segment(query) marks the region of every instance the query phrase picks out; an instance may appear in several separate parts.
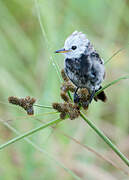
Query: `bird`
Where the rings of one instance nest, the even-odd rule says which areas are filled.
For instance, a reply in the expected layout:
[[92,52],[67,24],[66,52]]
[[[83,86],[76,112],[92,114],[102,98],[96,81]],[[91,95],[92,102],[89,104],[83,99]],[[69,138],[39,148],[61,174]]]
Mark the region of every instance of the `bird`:
[[101,84],[103,81],[105,77],[105,71],[104,62],[103,60],[94,48],[90,41],[87,37],[87,35],[81,32],[75,31],[65,40],[64,47],[64,48],[55,51],[55,53],[63,53],[65,56],[64,65],[64,69],[66,74],[71,81],[76,87],[76,89],[74,93],[74,103],[79,103],[79,97],[77,93],[78,89],[85,88],[87,89],[89,94],[89,98],[87,102],[86,101],[86,106],[88,106],[92,101],[94,98],[97,102],[98,99],[103,101],[104,103],[107,99],[107,98],[104,92],[105,91],[100,92],[96,97],[95,93],[102,88]]

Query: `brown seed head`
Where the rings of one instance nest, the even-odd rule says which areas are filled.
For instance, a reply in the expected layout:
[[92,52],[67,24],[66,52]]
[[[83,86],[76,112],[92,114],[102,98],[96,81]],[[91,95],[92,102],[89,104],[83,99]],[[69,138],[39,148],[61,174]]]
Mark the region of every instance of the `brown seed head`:
[[63,119],[65,119],[66,115],[66,113],[65,112],[61,112],[60,114],[60,118]]
[[76,118],[80,115],[80,110],[78,109],[80,109],[78,105],[75,105],[71,103],[53,103],[53,108],[57,110],[58,112],[62,112],[60,114],[60,118],[63,119],[65,118],[68,113],[69,118],[72,120]]
[[84,102],[81,103],[83,104],[81,104],[84,109],[87,110],[88,109],[88,105]]
[[76,118],[80,115],[79,107],[78,106],[71,103],[68,103],[68,114],[70,119],[72,120]]
[[80,113],[79,106],[75,104],[76,105],[70,104],[69,105],[69,110],[68,115],[69,113],[69,118],[72,120],[79,117]]
[[65,92],[69,91],[74,92],[75,92],[75,88],[76,89],[74,85],[69,81],[65,82],[64,82],[61,87],[61,90]]
[[62,99],[66,102],[70,102],[68,101],[70,100],[68,96],[65,92],[61,91],[61,95],[60,93]]
[[69,79],[66,74],[63,68],[61,71],[61,75],[64,81],[69,81]]
[[9,104],[10,103],[15,105],[19,105],[20,107],[20,99],[19,98],[14,96],[12,96],[8,97]]
[[25,109],[28,115],[33,115],[34,113],[33,105],[36,101],[36,99],[34,98],[30,98],[30,96],[28,96],[24,98],[20,98],[12,96],[8,98],[9,103],[16,105],[18,105],[24,109]]
[[59,103],[53,103],[52,106],[54,110],[55,108],[58,112],[62,112],[61,104]]

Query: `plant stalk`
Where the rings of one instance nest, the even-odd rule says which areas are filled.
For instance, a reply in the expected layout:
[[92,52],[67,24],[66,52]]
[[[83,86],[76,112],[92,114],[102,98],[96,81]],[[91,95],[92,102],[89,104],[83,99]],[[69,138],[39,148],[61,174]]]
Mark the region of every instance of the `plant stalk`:
[[[44,153],[47,157],[47,158],[52,160],[65,170],[67,172],[75,179],[77,180],[81,180],[82,179],[73,172],[73,171],[66,167],[65,166],[62,162],[59,161],[47,151],[40,147],[32,141],[26,137],[27,138],[24,138],[25,141],[30,144],[37,150],[42,153]],[[3,120],[0,119],[0,123],[1,122],[7,127],[11,130],[18,135],[20,135],[20,133],[14,128],[9,124],[8,123],[3,121]]]
[[18,141],[19,140],[31,135],[34,133],[35,133],[51,125],[56,124],[62,121],[62,119],[59,119],[58,117],[58,119],[50,121],[49,122],[39,126],[39,127],[33,129],[28,132],[25,133],[17,137],[12,139],[5,143],[0,146],[0,150],[1,150],[9,145],[10,145]]
[[52,106],[38,105],[40,104],[34,104],[34,106],[43,108],[52,109],[53,109]]
[[108,63],[108,62],[112,60],[112,58],[119,54],[120,52],[126,49],[129,45],[128,43],[127,46],[123,47],[118,50],[109,58],[104,62],[104,65]]
[[121,77],[109,83],[102,88],[96,92],[95,97],[97,95],[105,89],[111,86],[124,79],[129,79],[129,76],[125,76]]
[[112,149],[121,159],[123,161],[124,161],[127,166],[129,166],[129,161],[120,151],[110,140],[109,138],[105,136],[103,132],[96,127],[95,124],[85,117],[85,116],[81,111],[80,115],[83,119],[83,120],[87,122],[90,127],[103,139]]

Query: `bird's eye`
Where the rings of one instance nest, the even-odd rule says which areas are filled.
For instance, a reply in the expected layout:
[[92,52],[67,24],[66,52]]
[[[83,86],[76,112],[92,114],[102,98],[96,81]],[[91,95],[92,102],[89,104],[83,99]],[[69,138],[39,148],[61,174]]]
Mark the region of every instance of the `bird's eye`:
[[77,47],[78,46],[72,46],[72,50],[75,50]]

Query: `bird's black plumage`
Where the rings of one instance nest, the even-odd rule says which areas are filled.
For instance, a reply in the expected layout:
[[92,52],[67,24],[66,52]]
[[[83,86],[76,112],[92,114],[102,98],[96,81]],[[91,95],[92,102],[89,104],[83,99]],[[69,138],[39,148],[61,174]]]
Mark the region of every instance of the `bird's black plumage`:
[[[94,52],[94,53],[96,56],[91,55],[93,54],[83,54],[78,58],[74,58],[70,59],[66,58],[65,61],[65,71],[70,80],[79,88],[86,88],[90,91],[94,90],[92,89],[98,90],[100,86],[99,85],[101,82],[100,76],[99,71],[100,73],[101,65],[102,63],[100,57],[99,59],[97,53]],[[96,57],[97,55],[97,59]],[[97,85],[97,89],[96,88]]]
[[80,58],[76,58],[70,59],[66,58],[65,61],[65,71],[70,80],[78,87],[80,88],[84,88],[84,86],[85,86],[87,82],[90,77],[88,73],[91,68],[91,64],[88,61],[88,55],[86,55],[82,54]]

